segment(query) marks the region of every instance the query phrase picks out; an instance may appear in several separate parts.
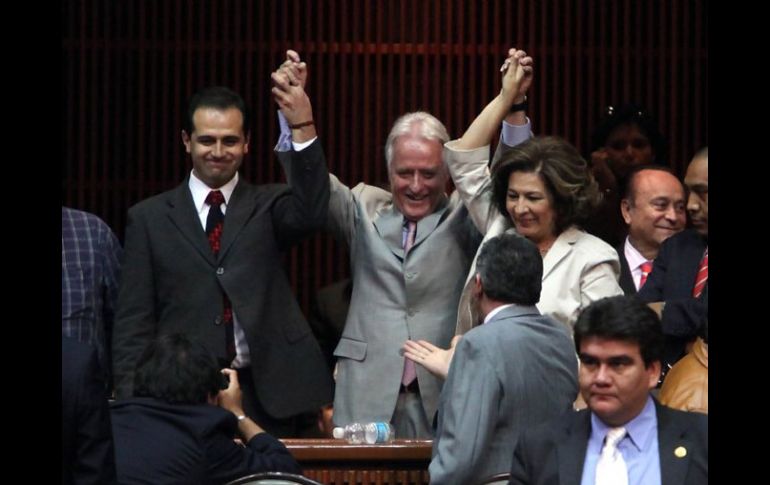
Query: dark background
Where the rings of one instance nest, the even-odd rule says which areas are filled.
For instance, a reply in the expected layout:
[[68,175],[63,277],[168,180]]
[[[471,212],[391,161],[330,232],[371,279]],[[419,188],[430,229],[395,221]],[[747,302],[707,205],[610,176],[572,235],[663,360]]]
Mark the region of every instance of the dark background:
[[[314,115],[331,171],[346,183],[387,183],[383,149],[389,126],[401,113],[421,109],[431,112],[445,123],[452,137],[457,137],[500,87],[498,68],[510,46],[525,49],[536,61],[536,79],[529,96],[534,133],[561,135],[586,153],[589,134],[608,105],[634,100],[654,114],[670,146],[664,157],[680,176],[695,150],[708,143],[708,2],[704,0],[633,1],[573,0],[510,1],[402,0],[137,1],[63,0],[61,15],[61,55],[62,204],[102,216],[122,241],[127,209],[140,200],[178,185],[190,169],[179,137],[187,98],[201,86],[226,84],[242,94],[254,113],[250,151],[240,172],[254,183],[282,181],[283,177],[272,151],[279,130],[270,93],[270,72],[282,62],[286,48],[295,48],[309,65],[309,93],[314,106]],[[348,275],[347,250],[320,234],[293,251],[286,257],[290,276],[305,311],[314,289]]]

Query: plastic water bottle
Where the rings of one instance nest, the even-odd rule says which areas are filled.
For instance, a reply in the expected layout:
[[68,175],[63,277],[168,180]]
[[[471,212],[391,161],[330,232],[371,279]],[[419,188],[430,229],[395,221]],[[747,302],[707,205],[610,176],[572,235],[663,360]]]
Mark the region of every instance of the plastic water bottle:
[[387,422],[371,422],[369,423],[353,423],[349,424],[344,427],[334,427],[333,432],[334,438],[347,440],[350,444],[360,444],[364,443],[369,444],[386,443],[394,441],[394,430],[391,424]]

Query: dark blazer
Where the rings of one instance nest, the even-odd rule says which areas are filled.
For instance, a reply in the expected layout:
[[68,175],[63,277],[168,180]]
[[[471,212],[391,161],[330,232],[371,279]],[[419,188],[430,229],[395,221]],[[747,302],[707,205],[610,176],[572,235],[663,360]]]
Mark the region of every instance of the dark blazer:
[[[514,453],[510,484],[519,485],[580,485],[587,446],[591,431],[590,413],[587,409],[579,412],[568,412],[558,419],[525,431],[521,437]],[[708,483],[708,420],[706,415],[679,411],[661,405],[655,401],[658,424],[658,441],[662,485],[702,485]],[[680,458],[673,451],[681,446],[686,450],[686,455]]]
[[624,253],[625,248],[624,246],[625,242],[615,248],[619,257],[620,267],[619,285],[623,290],[625,295],[629,296],[638,293],[632,277],[629,265]]
[[116,484],[115,460],[109,410],[105,390],[104,375],[98,360],[96,348],[67,337],[62,338],[62,484]]
[[662,245],[647,281],[638,294],[639,298],[645,302],[665,301],[665,306],[662,316],[662,326],[667,339],[666,349],[664,357],[665,363],[674,364],[684,353],[685,343],[696,336],[708,317],[708,281],[699,299],[691,296],[699,267],[707,242],[700,234],[690,228],[666,239]]
[[257,434],[243,447],[232,441],[237,432],[237,420],[234,414],[221,408],[207,404],[170,404],[151,398],[133,398],[114,402],[111,408],[113,432],[116,444],[117,473],[121,484],[185,485],[226,483],[239,477],[262,471],[277,471],[301,473],[299,466],[283,444],[266,433]]
[[304,150],[301,158],[292,151],[286,162],[288,184],[253,186],[240,177],[227,207],[220,251],[216,257],[211,250],[193,203],[187,180],[176,188],[141,202],[129,210],[125,246],[125,258],[113,338],[114,373],[118,398],[128,397],[132,394],[134,368],[142,350],[156,334],[182,332],[201,339],[218,358],[225,359],[225,330],[221,324],[222,290],[229,296],[235,314],[244,331],[250,351],[252,375],[258,399],[269,415],[280,419],[316,409],[332,399],[331,378],[325,370],[322,354],[296,301],[282,263],[282,253],[324,224],[329,198],[328,173],[320,143],[316,141]]

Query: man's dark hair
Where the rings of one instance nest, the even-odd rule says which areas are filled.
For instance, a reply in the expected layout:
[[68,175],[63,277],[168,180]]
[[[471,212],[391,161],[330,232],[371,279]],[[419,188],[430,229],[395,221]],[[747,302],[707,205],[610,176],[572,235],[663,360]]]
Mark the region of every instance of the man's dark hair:
[[654,311],[634,296],[615,296],[596,301],[592,303],[581,312],[574,326],[574,340],[576,349],[579,355],[581,342],[584,338],[595,337],[637,343],[644,363],[648,368],[654,361],[661,361],[664,347],[664,337],[660,320]]
[[541,292],[543,267],[542,258],[535,244],[523,237],[516,234],[502,234],[489,240],[482,246],[476,264],[478,273],[481,279],[484,295],[494,300],[522,305],[534,305],[539,301]]
[[622,192],[620,193],[621,199],[628,199],[632,206],[634,205],[636,190],[635,184],[637,175],[642,171],[650,170],[655,171],[665,172],[670,174],[679,180],[673,170],[669,167],[661,165],[649,164],[642,164],[644,165],[639,165],[632,168],[624,179],[624,184],[621,188]]
[[171,404],[196,404],[205,403],[210,395],[216,395],[221,388],[223,378],[215,358],[203,344],[182,334],[171,334],[158,337],[145,348],[138,362],[134,378],[134,397],[151,397]]
[[499,211],[510,220],[506,205],[510,175],[514,172],[536,173],[540,176],[551,199],[555,216],[554,221],[556,236],[574,224],[581,225],[586,222],[600,201],[598,186],[589,169],[586,161],[572,145],[562,138],[550,136],[532,138],[510,149],[497,164],[492,173],[492,193],[493,200]]
[[183,127],[187,134],[191,135],[195,128],[193,118],[195,111],[200,108],[212,108],[223,111],[232,108],[236,108],[241,111],[243,119],[243,131],[244,135],[248,135],[250,131],[250,113],[242,97],[237,93],[226,87],[220,86],[214,86],[201,89],[193,95],[189,102],[187,114]]
[[643,135],[647,137],[654,153],[653,160],[661,164],[665,158],[666,142],[658,127],[657,123],[647,111],[639,105],[631,103],[627,103],[617,108],[610,105],[607,109],[605,115],[591,135],[591,152],[604,147],[611,133],[620,126],[628,124],[637,126]]

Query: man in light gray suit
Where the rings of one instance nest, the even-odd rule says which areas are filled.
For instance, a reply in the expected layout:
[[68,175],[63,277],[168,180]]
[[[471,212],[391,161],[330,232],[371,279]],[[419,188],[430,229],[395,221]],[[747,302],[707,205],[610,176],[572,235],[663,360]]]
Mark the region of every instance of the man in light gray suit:
[[[353,283],[350,306],[343,334],[334,352],[337,362],[337,372],[333,419],[336,426],[363,421],[392,421],[398,438],[430,438],[433,434],[431,422],[437,408],[442,382],[425,369],[408,362],[399,350],[406,340],[426,340],[447,348],[454,334],[458,301],[480,237],[457,193],[447,196],[445,192],[449,176],[443,157],[443,145],[450,138],[442,122],[426,112],[414,112],[401,116],[395,123],[388,137],[385,150],[390,186],[390,191],[360,183],[351,188],[330,174],[331,196],[326,229],[348,246]],[[289,51],[281,72],[298,85],[305,84],[305,66],[294,51]],[[530,127],[522,113],[517,113],[523,121],[508,138],[504,129],[503,142],[513,146],[529,137]],[[532,61],[521,51],[522,65],[530,66]],[[283,141],[279,141],[278,151],[280,156]]]
[[[578,391],[577,378],[577,362],[571,337],[566,327],[550,317],[541,315],[535,305],[539,301],[543,266],[542,259],[535,245],[523,237],[513,234],[503,234],[489,240],[483,247],[477,259],[477,271],[474,282],[474,300],[484,324],[470,330],[457,345],[439,403],[438,427],[433,445],[433,457],[429,469],[432,484],[469,484],[488,476],[509,471],[513,453],[519,434],[527,427],[556,417],[570,409]],[[417,355],[409,354],[417,363],[428,357],[429,350],[422,348]]]

